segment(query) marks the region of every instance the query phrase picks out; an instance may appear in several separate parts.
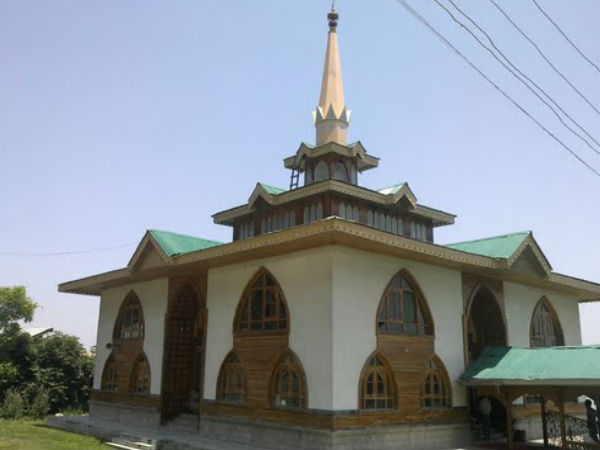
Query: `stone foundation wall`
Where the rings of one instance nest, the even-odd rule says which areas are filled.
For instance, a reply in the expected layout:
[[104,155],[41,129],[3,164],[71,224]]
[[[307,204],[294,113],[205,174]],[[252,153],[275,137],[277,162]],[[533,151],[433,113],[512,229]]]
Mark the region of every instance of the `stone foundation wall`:
[[200,436],[224,442],[236,443],[267,450],[412,450],[459,447],[468,445],[473,441],[468,424],[420,424],[398,425],[334,431],[278,425],[231,418],[203,416],[200,422]]
[[121,404],[114,404],[106,402],[96,401],[91,400],[89,403],[89,414],[93,418],[125,424],[155,427],[160,426],[160,413],[156,408],[152,408],[129,405]]

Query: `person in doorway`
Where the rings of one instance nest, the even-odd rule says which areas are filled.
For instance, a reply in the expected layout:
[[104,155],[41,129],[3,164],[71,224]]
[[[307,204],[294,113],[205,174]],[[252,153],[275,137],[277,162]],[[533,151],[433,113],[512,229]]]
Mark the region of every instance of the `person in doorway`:
[[598,419],[599,415],[597,410],[592,407],[592,401],[588,398],[585,403],[587,422],[587,426],[589,434],[592,440],[598,443],[599,442],[598,433]]
[[490,418],[492,406],[490,401],[488,397],[483,397],[479,403],[479,410],[481,421],[483,435],[484,441],[490,442],[491,438],[491,420]]

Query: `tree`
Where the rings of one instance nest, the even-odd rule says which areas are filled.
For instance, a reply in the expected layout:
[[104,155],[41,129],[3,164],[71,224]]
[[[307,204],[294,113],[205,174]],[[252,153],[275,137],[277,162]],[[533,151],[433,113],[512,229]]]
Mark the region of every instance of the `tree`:
[[0,287],[0,333],[6,332],[9,328],[18,326],[18,321],[22,320],[29,323],[32,320],[37,304],[27,296],[25,286],[15,286],[13,287]]
[[57,333],[33,342],[36,355],[36,361],[34,369],[36,385],[46,391],[49,398],[51,411],[55,412],[70,408],[85,408],[91,387],[93,364],[93,360],[76,337]]

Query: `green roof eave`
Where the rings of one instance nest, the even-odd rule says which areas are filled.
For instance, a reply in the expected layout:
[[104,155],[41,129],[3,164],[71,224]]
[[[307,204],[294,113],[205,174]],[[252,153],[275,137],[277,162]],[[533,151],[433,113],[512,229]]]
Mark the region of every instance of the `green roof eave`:
[[544,386],[557,384],[564,385],[585,385],[600,381],[600,346],[581,346],[577,347],[520,348],[512,347],[488,347],[482,353],[467,369],[459,379],[460,383],[466,385],[531,385]]
[[156,230],[147,230],[153,239],[167,256],[170,257],[213,247],[224,244],[223,242],[215,241],[166,231]]
[[488,257],[507,259],[511,257],[527,237],[531,236],[531,231],[521,232],[468,241],[444,245],[449,248]]
[[268,193],[272,195],[278,195],[286,192],[286,190],[281,188],[265,184],[266,183],[259,182],[258,184]]

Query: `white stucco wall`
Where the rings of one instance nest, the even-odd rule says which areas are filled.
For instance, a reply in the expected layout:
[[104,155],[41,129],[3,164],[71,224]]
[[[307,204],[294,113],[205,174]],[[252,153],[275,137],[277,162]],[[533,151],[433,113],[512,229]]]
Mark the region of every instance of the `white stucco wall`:
[[291,322],[290,326],[289,345],[299,358],[304,368],[308,387],[308,408],[331,409],[331,311],[331,248],[322,248],[293,253],[285,256],[269,258],[219,268],[211,269],[208,274],[207,301],[208,315],[204,395],[208,399],[215,399],[218,374],[221,365],[226,355],[233,347],[233,322],[236,309],[244,289],[258,269],[263,266],[273,274],[283,290],[287,303]]
[[358,408],[358,389],[361,370],[367,358],[376,349],[376,332],[375,328],[377,308],[382,295],[391,278],[401,269],[409,270],[421,287],[432,314],[436,333],[435,351],[445,365],[452,382],[453,398],[453,406],[465,406],[464,388],[455,382],[464,369],[462,337],[462,293],[460,272],[416,262],[337,246],[333,254],[333,326],[334,334],[333,357],[333,371],[335,378],[333,397],[333,409],[342,410]]
[[576,298],[565,294],[513,283],[504,282],[504,293],[507,323],[508,346],[530,347],[530,325],[533,312],[539,300],[544,296],[549,300],[558,315],[563,332],[566,345],[581,345],[581,336],[578,303]]
[[100,389],[102,373],[105,362],[112,351],[106,348],[106,344],[112,342],[112,335],[115,322],[121,305],[128,293],[133,289],[139,299],[142,306],[145,324],[144,351],[149,362],[151,373],[151,394],[160,394],[161,386],[164,330],[164,320],[166,312],[168,296],[168,278],[162,278],[155,280],[132,284],[103,291],[101,296],[99,320],[97,338],[96,362],[94,372],[94,389]]

